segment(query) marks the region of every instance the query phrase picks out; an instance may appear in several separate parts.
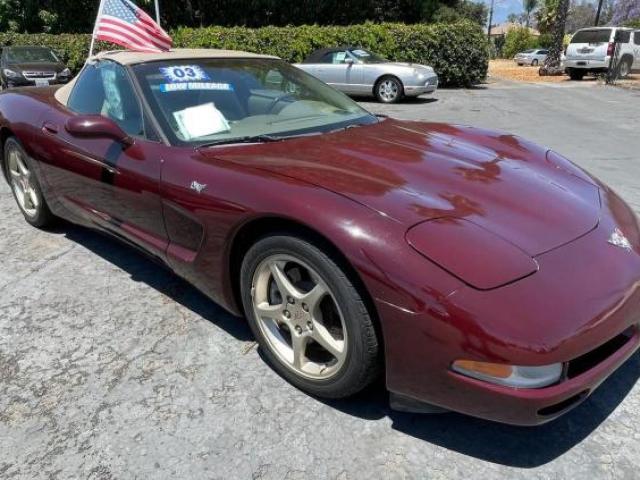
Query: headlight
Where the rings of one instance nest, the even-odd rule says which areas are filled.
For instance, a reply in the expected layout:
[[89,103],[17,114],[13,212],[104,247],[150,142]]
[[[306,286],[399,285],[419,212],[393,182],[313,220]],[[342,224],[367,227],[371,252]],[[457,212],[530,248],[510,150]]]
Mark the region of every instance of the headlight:
[[67,77],[71,75],[71,72],[69,68],[66,68],[58,74],[59,76],[63,77]]
[[6,69],[6,67],[3,71],[4,75],[9,78],[16,78],[20,76],[20,74],[10,69]]
[[452,365],[452,369],[456,372],[469,377],[495,384],[517,388],[524,388],[529,389],[546,387],[555,383],[562,377],[563,368],[563,364],[559,363],[543,366],[520,366],[465,360],[457,360]]

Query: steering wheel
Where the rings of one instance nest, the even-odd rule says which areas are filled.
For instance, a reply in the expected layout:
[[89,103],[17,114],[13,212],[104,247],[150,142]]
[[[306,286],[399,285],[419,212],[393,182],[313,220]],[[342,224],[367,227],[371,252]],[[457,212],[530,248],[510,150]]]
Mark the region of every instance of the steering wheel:
[[288,98],[292,98],[295,99],[296,97],[291,93],[282,93],[284,94],[280,95],[275,98],[267,109],[265,114],[271,114],[277,105],[279,103],[284,100]]

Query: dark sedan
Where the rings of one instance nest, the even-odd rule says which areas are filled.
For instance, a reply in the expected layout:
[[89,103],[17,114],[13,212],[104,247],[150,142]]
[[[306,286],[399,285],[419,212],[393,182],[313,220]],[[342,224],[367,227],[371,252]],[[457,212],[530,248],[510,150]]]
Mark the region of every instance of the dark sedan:
[[29,46],[11,46],[2,48],[2,53],[0,61],[0,83],[3,89],[15,87],[30,86],[46,86],[67,83],[71,77],[71,71],[56,55],[51,49],[45,47]]
[[338,398],[358,393],[384,373],[394,408],[420,411],[444,408],[512,424],[533,425],[554,419],[583,401],[638,348],[640,309],[640,226],[634,213],[613,191],[557,153],[512,135],[457,125],[398,121],[373,115],[335,89],[276,58],[232,51],[177,50],[166,53],[107,52],[91,59],[73,82],[61,88],[35,88],[0,93],[0,127],[2,168],[25,220],[36,227],[46,227],[61,218],[104,232],[141,249],[196,286],[229,311],[246,317],[268,362],[290,383],[317,397]]

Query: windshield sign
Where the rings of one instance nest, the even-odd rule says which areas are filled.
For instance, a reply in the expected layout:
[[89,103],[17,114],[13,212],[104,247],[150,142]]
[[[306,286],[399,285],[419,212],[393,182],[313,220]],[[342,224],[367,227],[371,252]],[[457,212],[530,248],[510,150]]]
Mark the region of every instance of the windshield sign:
[[274,140],[304,134],[320,133],[340,128],[378,122],[376,118],[346,96],[307,74],[279,60],[263,59],[198,59],[196,63],[193,59],[176,62],[151,62],[136,66],[133,70],[148,100],[152,110],[173,143],[199,146],[243,142],[253,138]]

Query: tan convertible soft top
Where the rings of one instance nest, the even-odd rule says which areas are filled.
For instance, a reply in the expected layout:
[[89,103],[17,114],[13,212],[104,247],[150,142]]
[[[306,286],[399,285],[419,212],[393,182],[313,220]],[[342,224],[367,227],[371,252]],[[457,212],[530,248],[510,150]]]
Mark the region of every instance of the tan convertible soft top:
[[[131,65],[155,61],[180,60],[188,59],[223,58],[269,58],[273,59],[277,57],[240,51],[209,49],[173,49],[167,52],[147,53],[124,50],[101,52],[91,57],[88,61],[108,59],[124,65]],[[76,77],[70,82],[56,91],[55,96],[60,103],[66,105],[72,89],[75,83]]]

